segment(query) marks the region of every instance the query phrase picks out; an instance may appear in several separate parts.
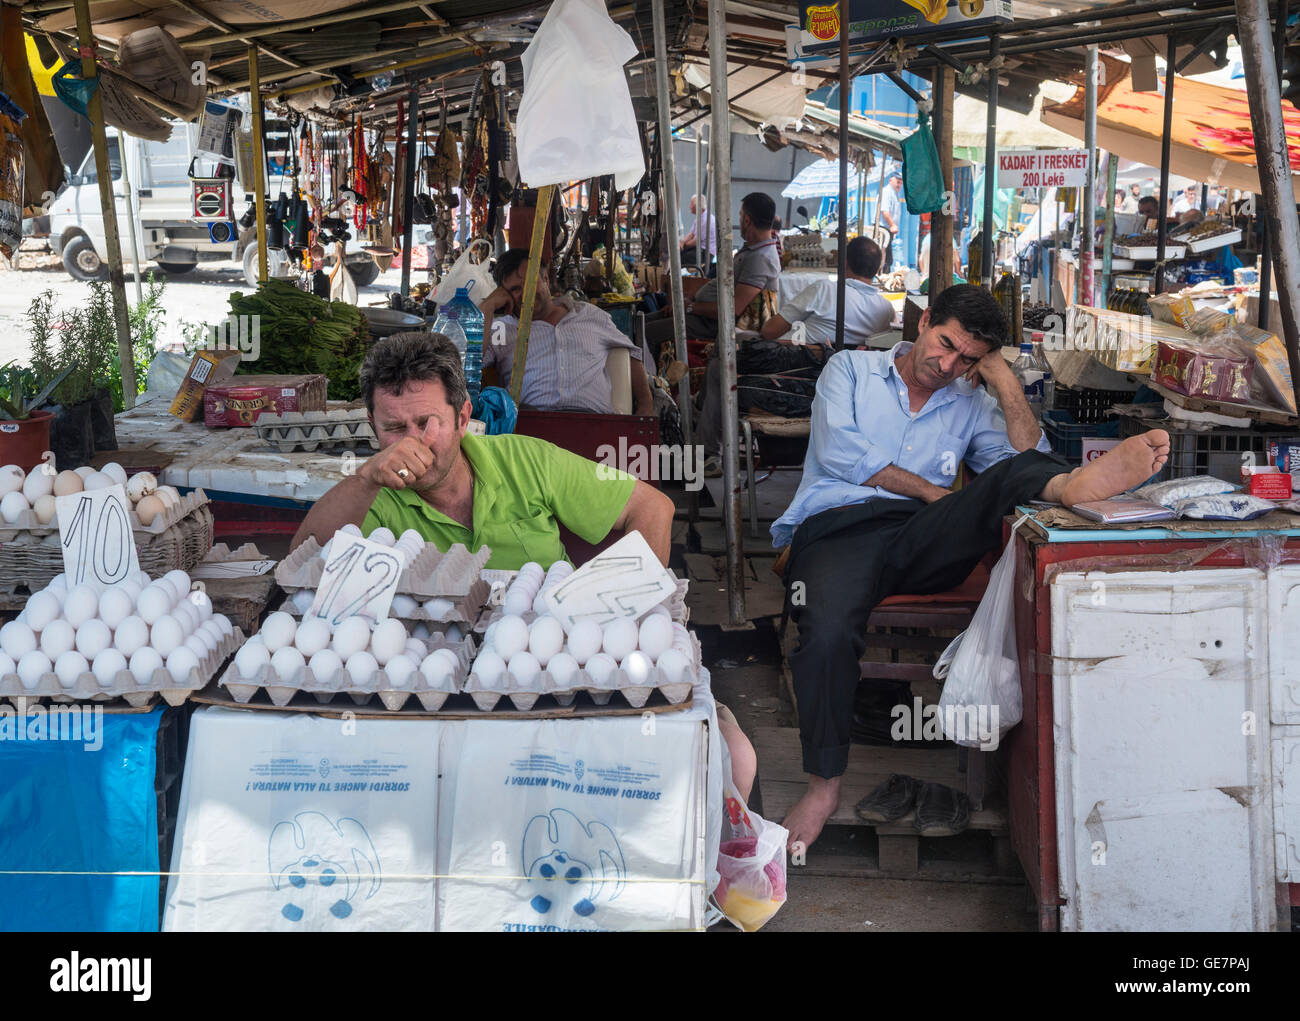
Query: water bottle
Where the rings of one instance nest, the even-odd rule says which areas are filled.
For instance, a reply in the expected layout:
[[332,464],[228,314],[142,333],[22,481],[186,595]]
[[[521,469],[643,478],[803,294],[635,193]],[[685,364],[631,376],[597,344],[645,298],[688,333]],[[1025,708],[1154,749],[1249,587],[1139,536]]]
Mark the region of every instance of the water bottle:
[[1026,341],[1020,345],[1020,354],[1012,365],[1012,369],[1021,383],[1026,401],[1035,418],[1041,420],[1044,394],[1044,375],[1035,363],[1032,343]]
[[443,333],[451,338],[461,353],[468,391],[471,401],[476,399],[481,389],[482,367],[482,350],[484,317],[470,297],[468,288],[458,288],[452,300],[440,308],[438,317],[434,325],[434,332]]
[[1044,348],[1044,333],[1040,331],[1034,331],[1031,336],[1033,352],[1034,367],[1043,373],[1043,410],[1054,409],[1054,376]]

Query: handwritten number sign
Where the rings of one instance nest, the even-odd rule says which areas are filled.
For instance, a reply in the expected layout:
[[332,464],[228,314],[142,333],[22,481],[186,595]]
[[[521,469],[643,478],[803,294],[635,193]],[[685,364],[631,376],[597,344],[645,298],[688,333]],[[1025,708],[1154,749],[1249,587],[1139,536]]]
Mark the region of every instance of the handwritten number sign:
[[391,547],[339,531],[330,542],[330,557],[325,566],[309,615],[325,619],[332,628],[348,617],[363,613],[377,621],[387,617],[405,562],[404,555]]
[[671,595],[677,589],[672,574],[662,564],[639,532],[633,531],[585,564],[542,598],[548,612],[559,618],[567,633],[579,619],[591,619],[601,625],[620,617],[638,617]]
[[71,494],[56,498],[56,511],[65,570],[69,588],[79,584],[89,584],[100,590],[122,582],[139,567],[132,530],[124,486],[116,485],[105,489]]

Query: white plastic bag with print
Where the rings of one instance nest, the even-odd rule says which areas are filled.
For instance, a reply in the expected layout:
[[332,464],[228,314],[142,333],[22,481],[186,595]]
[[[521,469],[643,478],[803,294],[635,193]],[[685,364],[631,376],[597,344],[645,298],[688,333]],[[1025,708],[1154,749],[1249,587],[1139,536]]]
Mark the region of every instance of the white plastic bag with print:
[[631,188],[645,173],[644,158],[624,66],[638,51],[630,35],[612,21],[604,3],[597,0],[555,0],[521,59],[524,76],[524,92],[517,120],[518,166],[522,180],[531,188],[612,174],[618,190]]
[[933,670],[934,676],[945,681],[939,705],[944,736],[958,745],[992,750],[1007,731],[1022,719],[1022,698],[1014,619],[1015,529],[1023,521],[1022,517],[1012,529],[1012,537],[991,573],[989,584],[967,630],[952,641]]
[[789,835],[785,828],[763,818],[750,810],[733,786],[729,782],[724,788],[723,838],[719,850],[717,866],[721,879],[712,896],[717,905],[730,922],[747,932],[758,931],[786,901],[786,847]]
[[[449,302],[454,298],[458,288],[467,288],[470,297],[476,304],[484,300],[495,288],[488,259],[491,253],[491,246],[487,239],[480,238],[471,242],[440,281],[434,293],[434,300],[440,306]],[[471,257],[480,244],[488,249],[480,257],[482,261],[476,263]]]

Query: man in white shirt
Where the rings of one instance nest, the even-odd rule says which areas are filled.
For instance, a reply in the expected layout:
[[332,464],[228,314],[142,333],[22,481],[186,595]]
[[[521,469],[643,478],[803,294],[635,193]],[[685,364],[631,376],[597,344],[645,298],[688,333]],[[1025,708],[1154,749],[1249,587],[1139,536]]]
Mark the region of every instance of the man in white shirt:
[[902,202],[902,178],[898,171],[893,171],[887,179],[881,201],[881,220],[891,234],[891,259],[887,269],[906,269],[906,261],[902,251],[901,236]]
[[[704,269],[707,275],[712,276],[717,246],[716,222],[712,212],[700,211],[700,195],[691,196],[689,206],[692,218],[688,220],[689,232],[680,242],[679,246],[682,251],[682,263],[684,267],[699,267]],[[702,245],[697,237],[697,231],[705,239]]]
[[[864,344],[869,336],[887,330],[894,319],[894,309],[872,283],[879,271],[883,253],[877,244],[869,238],[859,236],[847,245],[847,262],[844,346],[855,347]],[[835,344],[837,281],[827,278],[810,285],[781,307],[777,315],[764,324],[760,332],[764,340],[828,348]]]

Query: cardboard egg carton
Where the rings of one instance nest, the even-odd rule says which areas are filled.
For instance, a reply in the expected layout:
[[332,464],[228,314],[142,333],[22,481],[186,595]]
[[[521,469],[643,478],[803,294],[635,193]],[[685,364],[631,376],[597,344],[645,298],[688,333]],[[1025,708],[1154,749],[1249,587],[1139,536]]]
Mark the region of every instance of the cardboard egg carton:
[[184,496],[155,517],[149,526],[142,525],[133,513],[131,523],[133,531],[157,535],[163,532],[188,516],[200,507],[207,505],[209,501],[203,489],[199,488]]
[[244,644],[245,637],[239,628],[235,628],[232,634],[223,638],[215,650],[207,654],[187,677],[176,678],[164,668],[157,669],[145,684],[141,684],[129,670],[118,671],[108,686],[101,685],[92,672],[82,672],[71,687],[65,687],[53,672],[42,674],[34,688],[27,688],[15,673],[0,675],[0,699],[24,698],[28,703],[45,698],[55,702],[106,702],[121,698],[133,709],[150,705],[158,695],[171,707],[184,703],[192,693],[203,688],[212,680],[221,664]]
[[282,681],[269,665],[262,667],[254,678],[243,678],[233,662],[218,682],[240,704],[249,702],[260,689],[264,689],[275,706],[286,706],[299,691],[310,694],[322,705],[330,703],[336,696],[346,695],[358,706],[366,705],[376,694],[389,712],[398,712],[413,694],[426,712],[441,709],[448,696],[461,690],[468,675],[475,648],[473,638],[466,637],[456,644],[432,639],[426,642],[430,653],[439,648],[449,648],[457,655],[458,667],[444,683],[432,684],[418,670],[400,687],[390,681],[383,668],[361,683],[355,682],[344,668],[331,680],[316,679],[308,666],[292,682]]
[[[437,597],[455,600],[468,596],[475,582],[480,580],[481,572],[491,555],[491,550],[485,546],[471,554],[463,544],[455,544],[444,554],[433,543],[426,543],[420,554],[407,564],[398,581],[397,593],[425,599]],[[275,574],[277,583],[287,592],[318,588],[324,569],[324,561],[320,554],[321,548],[314,537],[310,537],[278,565]]]
[[279,414],[261,414],[253,425],[260,439],[276,447],[282,454],[300,450],[310,452],[322,447],[346,447],[353,450],[364,446],[377,450],[379,446],[365,408],[357,407],[304,412],[286,412]]
[[[505,614],[502,602],[508,586],[500,589],[495,581],[492,591],[487,600],[488,604],[474,626],[474,630],[480,634],[486,631],[487,627],[501,619]],[[689,583],[686,579],[676,579],[677,590],[661,603],[668,609],[674,622],[687,626],[689,621],[689,609],[685,601]],[[541,615],[530,611],[521,615],[525,622],[530,624]],[[488,572],[484,572],[484,579],[489,581]]]
[[[413,623],[462,625],[468,631],[481,616],[491,591],[488,583],[480,579],[471,583],[469,590],[464,596],[449,600],[453,603],[450,609],[436,616],[432,615],[421,605],[409,614],[400,614],[390,609],[388,616]],[[293,603],[291,598],[287,598],[279,608],[300,620],[304,615]]]
[[609,675],[603,684],[599,682],[583,668],[562,685],[544,668],[531,685],[523,685],[507,671],[488,684],[472,668],[462,690],[471,695],[477,707],[484,712],[490,712],[504,696],[508,698],[516,710],[531,710],[542,695],[551,695],[562,708],[572,705],[577,695],[584,691],[598,707],[607,705],[615,693],[621,694],[633,708],[643,708],[657,688],[670,704],[677,705],[686,700],[701,677],[701,649],[697,638],[692,634],[689,664],[679,681],[672,681],[656,666],[652,668],[644,684],[635,684],[621,667]]

